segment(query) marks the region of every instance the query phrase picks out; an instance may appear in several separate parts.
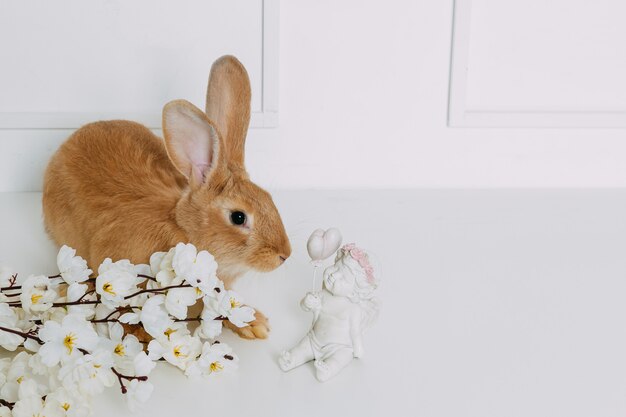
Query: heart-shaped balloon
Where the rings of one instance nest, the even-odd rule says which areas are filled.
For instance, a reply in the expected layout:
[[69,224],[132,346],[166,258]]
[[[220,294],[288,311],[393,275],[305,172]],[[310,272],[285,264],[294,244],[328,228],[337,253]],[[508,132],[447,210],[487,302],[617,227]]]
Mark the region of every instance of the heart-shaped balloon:
[[332,255],[341,246],[342,238],[340,231],[335,228],[331,228],[325,231],[321,229],[315,230],[309,238],[307,244],[307,249],[310,256],[313,261],[320,261],[325,259]]

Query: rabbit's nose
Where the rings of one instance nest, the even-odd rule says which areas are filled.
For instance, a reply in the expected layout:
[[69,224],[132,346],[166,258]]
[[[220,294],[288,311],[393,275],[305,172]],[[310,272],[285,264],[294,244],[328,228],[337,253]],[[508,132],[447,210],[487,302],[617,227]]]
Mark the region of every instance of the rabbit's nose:
[[286,261],[287,257],[280,255],[279,256],[280,262],[283,263]]

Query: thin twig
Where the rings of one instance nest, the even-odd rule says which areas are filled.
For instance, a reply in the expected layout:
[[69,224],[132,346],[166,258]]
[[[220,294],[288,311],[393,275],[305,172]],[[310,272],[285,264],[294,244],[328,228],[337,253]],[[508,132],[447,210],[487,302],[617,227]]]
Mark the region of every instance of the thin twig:
[[[15,286],[17,285],[14,285],[17,279],[18,274],[17,273],[12,276],[10,280],[9,279],[10,286],[6,287],[2,287],[0,288],[0,292],[8,290],[15,290],[22,289],[22,285]],[[59,278],[61,278],[61,274],[57,274],[57,275],[47,277],[50,279]]]
[[128,311],[128,310],[132,311],[133,309],[137,309],[141,310],[141,307],[137,306],[126,306],[122,307],[119,307],[113,311],[103,318],[101,319],[95,319],[89,320],[93,323],[115,322],[119,322],[119,319],[111,319],[111,315],[112,316],[117,313],[124,313]]
[[92,323],[102,323],[113,322],[111,323],[119,322],[119,319],[93,319],[89,321]]
[[11,403],[5,400],[1,399],[0,400],[0,405],[5,406],[12,410],[15,403]]
[[144,289],[136,292],[125,297],[123,298],[125,299],[129,299],[141,294],[146,293],[156,293],[167,290],[177,288],[189,288],[193,287],[189,284],[181,284],[177,285],[167,286],[166,287],[151,289]]
[[14,289],[19,289],[22,287],[20,286],[16,286],[14,285],[17,279],[18,274],[16,273],[14,274],[13,274],[9,280],[9,286],[7,287],[2,287],[0,288],[0,292],[5,290]]
[[124,378],[125,379],[129,381],[136,380],[143,381],[147,381],[148,377],[146,376],[130,376],[122,374],[113,367],[111,367],[112,372],[116,375],[120,384],[122,394],[126,394],[127,393],[127,389],[123,382]]
[[157,281],[155,277],[150,276],[142,274],[138,274],[137,276],[141,278],[145,278],[149,280],[157,282],[155,281]]
[[30,339],[35,340],[38,344],[43,345],[43,341],[38,337],[32,334],[0,326],[0,331],[4,331],[10,333],[15,334],[22,337],[26,339],[26,338]]
[[95,289],[91,289],[93,290],[88,291],[84,294],[77,300],[76,301],[80,302],[82,300],[88,295],[95,293]]
[[55,307],[59,307],[77,305],[86,305],[93,304],[91,305],[101,304],[101,300],[88,300],[86,301],[79,301],[69,302],[53,303],[52,306]]
[[[174,319],[174,322],[185,322],[198,321],[202,321],[204,320],[200,317],[193,317],[195,318],[178,319]],[[214,318],[211,320],[216,320],[223,321],[228,320],[228,318],[224,316],[218,316]]]

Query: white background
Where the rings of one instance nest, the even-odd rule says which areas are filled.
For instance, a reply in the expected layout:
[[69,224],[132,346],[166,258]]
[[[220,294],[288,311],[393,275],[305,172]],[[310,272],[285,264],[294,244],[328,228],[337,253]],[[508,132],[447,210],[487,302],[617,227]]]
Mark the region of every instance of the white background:
[[[356,417],[621,417],[626,415],[626,347],[625,316],[626,193],[612,190],[494,190],[290,191],[273,192],[293,245],[293,254],[283,266],[268,274],[251,273],[236,282],[236,288],[249,304],[269,315],[272,331],[266,341],[245,341],[226,331],[219,339],[231,345],[240,358],[239,371],[207,380],[189,380],[175,367],[160,364],[150,378],[155,387],[152,399],[136,417],[204,416],[307,417],[339,416]],[[312,362],[284,374],[275,363],[281,351],[294,345],[309,329],[311,316],[300,309],[298,302],[312,286],[312,269],[304,246],[310,231],[322,225],[339,225],[346,240],[356,242],[372,254],[381,284],[378,293],[382,306],[379,320],[364,336],[366,358],[354,361],[331,381],[321,384],[315,380]],[[21,272],[56,273],[55,248],[45,235],[41,222],[40,193],[0,193],[0,264],[12,265]],[[119,416],[132,417],[115,386],[96,399],[93,417]]]
[[[409,1],[320,1],[286,1],[280,3],[279,127],[275,129],[254,129],[249,134],[247,162],[253,179],[270,188],[394,187],[626,187],[626,130],[610,128],[535,129],[531,128],[448,128],[447,121],[453,4],[451,0]],[[42,173],[49,154],[72,132],[63,130],[0,131],[0,164],[3,168],[0,190],[40,190]],[[547,7],[540,11],[554,15],[555,28],[561,27],[565,16],[583,31],[596,26],[585,24],[586,8],[575,2],[562,17],[560,7]],[[605,76],[601,69],[590,65],[585,87],[588,92],[594,81]],[[625,37],[623,30],[613,28],[613,38],[600,34],[604,41],[612,39],[619,45]],[[625,78],[613,77],[615,91],[624,98]],[[547,36],[530,28],[523,35],[535,44],[542,43],[535,36]],[[583,36],[592,40],[595,33],[591,30]],[[597,106],[603,103],[590,97]]]
[[[626,415],[626,370],[625,293],[626,197],[623,190],[519,190],[515,188],[600,188],[626,186],[626,129],[607,128],[451,128],[447,126],[453,16],[453,1],[290,0],[281,2],[279,25],[279,128],[250,130],[246,159],[253,179],[271,189],[294,188],[273,192],[295,250],[284,266],[268,275],[249,274],[236,284],[248,302],[271,316],[272,334],[266,342],[250,342],[224,335],[242,358],[239,372],[220,381],[190,383],[176,370],[161,366],[153,377],[157,391],[144,416],[206,412],[218,415],[364,415],[609,417]],[[468,105],[493,110],[566,109],[573,104],[582,116],[597,110],[623,112],[626,82],[619,71],[626,29],[619,22],[619,0],[548,2],[505,0],[512,7],[496,7],[493,0],[473,0],[480,12],[472,33]],[[309,365],[284,375],[275,364],[276,356],[305,333],[310,317],[298,309],[297,302],[309,286],[311,272],[304,244],[311,230],[319,227],[340,226],[348,241],[356,241],[377,256],[382,266],[380,295],[383,305],[380,321],[366,336],[367,357],[354,363],[333,381],[322,385],[315,382]],[[12,265],[22,272],[54,273],[54,248],[42,229],[40,193],[0,194],[0,264]],[[39,190],[47,159],[71,130],[0,130],[0,191]],[[114,389],[97,400],[96,416],[127,413]],[[375,191],[371,188],[514,188],[510,190],[461,190]],[[17,84],[28,82],[19,62],[1,62],[11,66]],[[564,28],[588,44],[580,49],[558,31]],[[363,188],[359,191],[302,191],[308,188]],[[512,73],[534,81],[530,89],[521,88]],[[595,49],[605,64],[588,59]],[[512,21],[519,15],[535,25]],[[518,55],[505,50],[515,45]]]

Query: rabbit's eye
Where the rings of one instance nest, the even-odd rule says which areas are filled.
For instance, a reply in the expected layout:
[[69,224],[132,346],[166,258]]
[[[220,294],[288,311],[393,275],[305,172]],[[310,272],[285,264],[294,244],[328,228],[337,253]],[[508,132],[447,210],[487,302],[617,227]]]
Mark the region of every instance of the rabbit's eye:
[[246,214],[240,211],[233,211],[230,216],[231,222],[235,225],[244,225],[246,221]]

